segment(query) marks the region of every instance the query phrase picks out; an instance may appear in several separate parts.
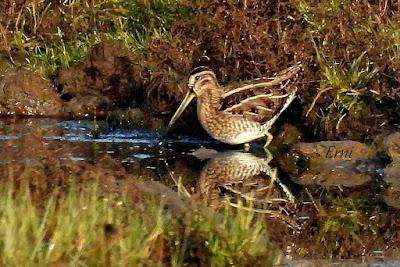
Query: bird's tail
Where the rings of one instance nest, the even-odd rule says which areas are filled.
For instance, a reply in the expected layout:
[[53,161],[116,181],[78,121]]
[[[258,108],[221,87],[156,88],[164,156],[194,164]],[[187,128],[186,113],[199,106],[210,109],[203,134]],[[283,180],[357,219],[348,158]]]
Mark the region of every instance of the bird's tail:
[[270,120],[263,125],[264,130],[265,134],[269,130],[279,117],[287,108],[292,102],[295,98],[296,96],[297,90],[294,90],[289,93],[288,94],[286,101],[279,112],[273,116]]

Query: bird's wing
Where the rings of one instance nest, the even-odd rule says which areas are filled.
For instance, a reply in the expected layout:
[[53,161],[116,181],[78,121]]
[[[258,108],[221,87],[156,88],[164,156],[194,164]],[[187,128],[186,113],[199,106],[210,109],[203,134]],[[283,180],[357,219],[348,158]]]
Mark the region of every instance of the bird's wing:
[[243,116],[253,121],[264,122],[272,118],[281,111],[282,108],[287,106],[287,101],[292,101],[297,88],[296,83],[301,67],[300,63],[295,65],[272,77],[268,78],[263,78],[250,81],[246,81],[236,85],[225,87],[222,98],[220,111],[235,116]]

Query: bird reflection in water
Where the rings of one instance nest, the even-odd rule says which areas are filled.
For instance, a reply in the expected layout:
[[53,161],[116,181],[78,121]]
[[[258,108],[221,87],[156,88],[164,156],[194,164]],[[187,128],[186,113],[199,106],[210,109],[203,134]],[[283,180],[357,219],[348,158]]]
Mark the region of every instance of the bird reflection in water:
[[220,206],[224,203],[228,203],[233,206],[244,208],[240,203],[250,203],[251,209],[260,212],[266,213],[280,217],[286,213],[285,208],[289,203],[294,203],[294,197],[290,191],[279,179],[277,175],[277,169],[269,166],[267,159],[258,157],[252,154],[235,151],[223,152],[217,152],[203,149],[198,151],[193,154],[201,159],[208,158],[208,162],[203,168],[200,175],[198,187],[199,192],[202,198],[214,206]]

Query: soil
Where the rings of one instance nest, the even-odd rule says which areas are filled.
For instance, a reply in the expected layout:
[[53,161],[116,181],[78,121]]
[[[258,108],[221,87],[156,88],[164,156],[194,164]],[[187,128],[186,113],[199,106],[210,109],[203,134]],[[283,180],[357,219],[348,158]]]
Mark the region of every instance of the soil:
[[[390,47],[392,35],[374,31],[374,25],[370,25],[372,34],[364,31],[354,32],[353,26],[371,20],[377,13],[382,23],[388,23],[400,14],[395,5],[391,8],[375,3],[360,2],[342,6],[342,12],[338,15],[318,1],[308,1],[309,12],[313,12],[315,21],[324,19],[323,26],[314,35],[310,34],[310,26],[296,1],[229,1],[182,2],[182,7],[194,15],[187,17],[183,16],[174,20],[168,30],[173,40],[154,36],[145,41],[143,51],[136,52],[128,51],[119,41],[104,41],[93,47],[89,56],[68,69],[59,71],[52,80],[60,98],[54,102],[62,100],[63,108],[59,109],[59,103],[52,109],[36,105],[46,105],[46,99],[35,103],[23,103],[26,108],[9,104],[7,110],[0,110],[0,114],[36,114],[80,117],[107,116],[116,117],[115,121],[128,121],[132,124],[147,127],[159,127],[166,124],[185,94],[187,75],[193,67],[206,64],[214,69],[221,84],[228,84],[237,81],[270,76],[300,61],[304,68],[302,77],[297,85],[299,89],[298,100],[283,114],[281,119],[296,126],[308,141],[318,139],[367,141],[371,142],[374,136],[390,129],[393,122],[398,121],[399,107],[398,64]],[[338,128],[338,120],[320,119],[324,113],[334,117],[341,111],[329,108],[340,88],[334,88],[321,96],[309,114],[307,112],[318,91],[326,86],[318,61],[313,41],[315,41],[327,62],[351,62],[365,52],[367,60],[379,66],[380,74],[370,84],[371,92],[361,88],[361,100],[358,107],[345,113]],[[51,38],[45,34],[53,32],[58,28],[64,29],[67,37],[75,30],[84,35],[94,29],[99,31],[106,30],[97,25],[91,25],[91,21],[82,21],[80,26],[73,24],[73,10],[54,3],[43,19],[38,29],[27,29],[31,34],[35,32],[44,39]],[[16,7],[5,2],[0,5],[0,13],[9,20],[0,20],[4,33],[2,44],[4,54],[15,54],[10,45],[13,29],[11,24],[19,18],[19,12],[28,1],[20,1]],[[197,121],[192,107],[182,118],[176,130],[187,129],[186,122]],[[140,109],[146,117],[129,117],[128,109]],[[193,133],[202,128],[196,122]],[[342,68],[347,70],[349,64],[343,63]],[[64,15],[64,20],[60,20],[60,14]],[[66,26],[70,21],[73,28]],[[388,51],[384,55],[378,51]]]
[[0,176],[10,178],[17,185],[21,183],[28,183],[32,189],[34,196],[38,198],[38,203],[42,202],[43,198],[51,195],[55,188],[68,188],[73,181],[79,185],[94,182],[100,180],[100,184],[107,190],[111,192],[118,191],[123,192],[127,190],[133,194],[129,196],[134,199],[140,196],[134,184],[130,183],[129,175],[120,162],[107,156],[104,157],[92,164],[85,162],[81,162],[71,159],[65,159],[65,155],[68,155],[72,151],[68,144],[62,145],[58,142],[50,143],[44,141],[40,129],[33,128],[31,132],[26,133],[21,139],[0,143],[3,164],[0,165]]
[[7,71],[0,76],[0,114],[5,115],[25,115],[48,116],[55,116],[61,114],[63,104],[55,90],[54,86],[51,82],[40,77],[28,71]]
[[143,98],[143,91],[141,88],[139,73],[134,71],[134,67],[131,53],[119,43],[110,41],[101,43],[93,47],[90,56],[71,68],[61,71],[55,80],[59,92],[65,103],[65,111],[75,117],[106,114],[106,112],[111,110],[144,107]]

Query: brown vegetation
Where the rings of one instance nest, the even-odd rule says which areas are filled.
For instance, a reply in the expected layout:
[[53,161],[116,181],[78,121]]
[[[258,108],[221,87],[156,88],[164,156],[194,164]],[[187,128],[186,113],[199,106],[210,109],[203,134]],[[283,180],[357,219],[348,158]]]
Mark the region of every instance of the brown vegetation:
[[[224,1],[211,1],[181,2],[170,7],[171,16],[165,19],[168,23],[164,32],[146,35],[141,49],[129,52],[116,43],[107,41],[94,47],[90,55],[71,68],[57,70],[55,81],[68,113],[74,116],[107,114],[110,110],[133,108],[140,108],[148,114],[167,120],[185,93],[187,75],[196,65],[207,64],[213,68],[222,84],[271,75],[299,61],[303,62],[304,70],[303,80],[299,83],[299,101],[293,103],[293,109],[284,116],[286,120],[298,126],[307,139],[352,139],[360,141],[368,140],[388,128],[399,119],[399,52],[396,45],[400,41],[397,19],[400,13],[398,5],[389,1],[268,1],[253,0],[247,1],[228,0]],[[7,1],[2,4],[0,11],[8,20],[1,19],[2,47],[14,62],[22,55],[28,56],[32,48],[26,46],[23,51],[15,43],[16,32],[22,32],[27,36],[38,36],[39,42],[65,44],[83,34],[89,35],[96,31],[103,35],[100,39],[110,39],[109,30],[118,30],[113,19],[125,16],[116,8],[105,9],[104,4],[62,4],[57,1],[38,3],[30,1],[14,3]],[[151,20],[151,6],[146,6],[143,16]],[[143,27],[139,32],[157,32],[157,28],[148,31]],[[57,37],[58,30],[62,30],[62,37]]]

